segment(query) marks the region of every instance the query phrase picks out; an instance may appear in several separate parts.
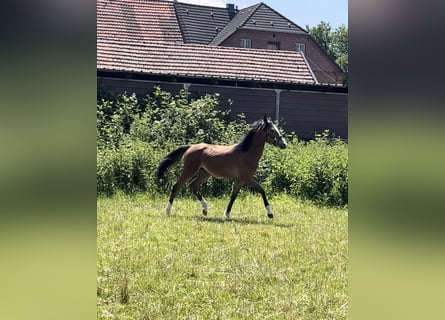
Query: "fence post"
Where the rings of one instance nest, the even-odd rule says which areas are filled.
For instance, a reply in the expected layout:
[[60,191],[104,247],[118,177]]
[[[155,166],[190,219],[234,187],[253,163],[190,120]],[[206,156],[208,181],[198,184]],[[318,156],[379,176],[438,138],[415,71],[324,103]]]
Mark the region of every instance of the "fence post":
[[275,105],[275,119],[278,124],[279,119],[280,103],[280,94],[282,90],[280,89],[275,89],[276,96]]

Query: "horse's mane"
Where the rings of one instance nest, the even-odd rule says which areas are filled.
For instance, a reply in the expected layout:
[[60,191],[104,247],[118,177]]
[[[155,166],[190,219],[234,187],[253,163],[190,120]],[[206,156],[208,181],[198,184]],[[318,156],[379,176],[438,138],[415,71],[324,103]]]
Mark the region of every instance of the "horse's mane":
[[236,146],[236,150],[243,151],[247,151],[250,147],[253,141],[253,139],[254,135],[257,130],[263,123],[265,122],[261,119],[256,121],[250,126],[252,127],[246,134],[242,136],[240,140],[237,144]]

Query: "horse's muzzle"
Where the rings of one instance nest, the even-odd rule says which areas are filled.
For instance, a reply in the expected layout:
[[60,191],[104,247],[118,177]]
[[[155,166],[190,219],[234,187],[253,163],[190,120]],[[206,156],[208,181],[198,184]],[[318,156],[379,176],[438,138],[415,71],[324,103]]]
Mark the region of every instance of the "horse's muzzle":
[[285,140],[282,136],[277,137],[279,138],[274,138],[272,142],[268,142],[275,146],[277,146],[281,149],[285,149],[287,146],[287,144]]
[[285,149],[287,146],[287,144],[285,140],[283,139],[285,138],[283,138],[279,140],[278,139],[277,144],[280,149]]

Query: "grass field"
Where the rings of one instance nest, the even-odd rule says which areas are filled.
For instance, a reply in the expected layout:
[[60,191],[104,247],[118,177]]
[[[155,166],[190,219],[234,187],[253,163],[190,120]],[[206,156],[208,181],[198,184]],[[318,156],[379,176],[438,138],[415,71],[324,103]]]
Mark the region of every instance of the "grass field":
[[273,220],[267,218],[260,195],[245,193],[241,194],[234,204],[231,221],[225,221],[222,216],[229,198],[208,199],[209,213],[207,217],[200,216],[201,207],[198,201],[186,198],[175,199],[171,217],[166,217],[164,208],[168,197],[156,198],[141,194],[133,196],[118,195],[111,198],[99,198],[97,216],[97,281],[98,319],[325,319],[346,319],[348,310],[347,281],[348,246],[347,209],[322,208],[284,196],[270,198],[270,203],[275,215]]

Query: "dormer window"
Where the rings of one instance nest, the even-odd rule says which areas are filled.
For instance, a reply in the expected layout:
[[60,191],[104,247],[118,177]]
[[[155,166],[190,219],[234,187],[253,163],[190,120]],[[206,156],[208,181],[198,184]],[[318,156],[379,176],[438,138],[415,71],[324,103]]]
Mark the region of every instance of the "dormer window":
[[243,48],[250,48],[252,47],[251,43],[251,39],[240,39],[240,47]]
[[280,50],[280,42],[268,42],[267,45],[267,49],[276,50]]
[[301,53],[305,54],[305,44],[301,43],[298,43],[297,41],[295,49],[298,52],[303,52]]

